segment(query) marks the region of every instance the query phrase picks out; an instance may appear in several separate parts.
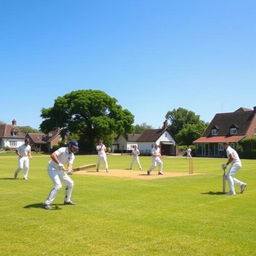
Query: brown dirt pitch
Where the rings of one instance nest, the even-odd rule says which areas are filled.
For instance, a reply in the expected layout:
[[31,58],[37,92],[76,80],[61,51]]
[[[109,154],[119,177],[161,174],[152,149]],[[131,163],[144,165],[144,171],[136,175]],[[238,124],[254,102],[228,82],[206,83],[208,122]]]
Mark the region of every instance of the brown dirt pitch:
[[117,169],[112,169],[107,173],[103,170],[97,172],[94,170],[90,170],[80,171],[73,173],[76,175],[84,175],[103,176],[111,177],[126,178],[137,179],[146,180],[150,180],[162,178],[166,178],[184,176],[191,176],[196,175],[196,173],[192,174],[190,174],[187,172],[164,172],[164,175],[158,175],[158,171],[152,171],[150,175],[149,174],[148,176],[146,171],[131,170]]

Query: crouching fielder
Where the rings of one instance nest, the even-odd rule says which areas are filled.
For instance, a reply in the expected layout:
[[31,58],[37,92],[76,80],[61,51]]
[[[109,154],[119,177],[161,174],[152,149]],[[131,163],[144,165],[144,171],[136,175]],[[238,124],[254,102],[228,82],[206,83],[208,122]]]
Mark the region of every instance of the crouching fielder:
[[242,166],[241,161],[236,150],[231,147],[228,143],[224,143],[223,145],[225,150],[227,154],[228,160],[226,164],[223,164],[223,168],[226,168],[229,163],[231,163],[231,165],[226,175],[226,178],[229,184],[229,186],[230,190],[228,194],[231,195],[236,195],[235,189],[234,185],[236,184],[240,186],[241,192],[242,193],[243,193],[245,189],[247,184],[241,181],[234,177],[235,175]]
[[48,173],[54,185],[49,194],[47,199],[44,204],[44,208],[48,210],[52,210],[52,206],[51,205],[57,195],[57,193],[61,188],[62,186],[61,181],[63,181],[66,185],[64,204],[69,205],[74,205],[75,203],[71,201],[71,197],[73,189],[73,180],[69,177],[67,173],[63,171],[65,169],[64,165],[67,164],[68,172],[71,172],[73,167],[73,162],[75,158],[74,153],[78,151],[79,150],[78,143],[78,142],[73,140],[69,142],[67,147],[62,147],[57,150],[50,155],[51,159],[49,162],[48,167]]
[[161,159],[160,160],[161,155],[160,150],[160,146],[156,144],[154,144],[154,146],[151,151],[152,160],[152,164],[151,168],[147,171],[147,175],[150,175],[151,171],[158,165],[159,169],[158,170],[158,175],[163,175],[163,163]]

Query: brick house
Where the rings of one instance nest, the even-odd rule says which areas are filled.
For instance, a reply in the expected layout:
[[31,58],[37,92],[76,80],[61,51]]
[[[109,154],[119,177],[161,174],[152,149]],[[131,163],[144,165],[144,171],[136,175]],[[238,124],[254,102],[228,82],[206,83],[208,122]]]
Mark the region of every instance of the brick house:
[[233,112],[227,113],[222,113],[216,114],[201,137],[194,141],[196,148],[196,156],[213,157],[221,157],[225,155],[223,147],[223,142],[229,142],[235,148],[237,144],[242,138],[256,136],[256,106],[252,109],[244,108],[242,107]]
[[62,139],[60,133],[60,129],[58,129],[54,131],[47,134],[41,133],[28,133],[27,136],[30,140],[30,144],[33,151],[40,152],[42,151],[47,152],[51,151],[51,150],[55,144],[56,146]]

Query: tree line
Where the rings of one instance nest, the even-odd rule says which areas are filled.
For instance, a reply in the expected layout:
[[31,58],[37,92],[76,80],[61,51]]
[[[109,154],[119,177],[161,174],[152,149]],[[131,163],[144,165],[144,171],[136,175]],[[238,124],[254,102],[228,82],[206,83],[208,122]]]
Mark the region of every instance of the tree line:
[[[56,98],[52,107],[48,108],[43,108],[41,112],[41,116],[43,120],[39,127],[42,132],[47,133],[57,128],[61,128],[61,135],[69,139],[75,139],[79,141],[81,148],[85,151],[92,151],[99,139],[103,139],[107,145],[112,144],[113,140],[119,135],[126,135],[130,133],[141,133],[147,129],[153,128],[145,123],[138,125],[133,125],[134,121],[134,115],[128,110],[119,105],[117,99],[111,97],[104,92],[99,90],[89,90],[81,90],[73,91],[63,96]],[[167,112],[165,118],[168,122],[168,130],[174,138],[178,145],[191,145],[193,141],[199,137],[206,128],[207,124],[197,115],[193,112],[182,108],[178,108]]]

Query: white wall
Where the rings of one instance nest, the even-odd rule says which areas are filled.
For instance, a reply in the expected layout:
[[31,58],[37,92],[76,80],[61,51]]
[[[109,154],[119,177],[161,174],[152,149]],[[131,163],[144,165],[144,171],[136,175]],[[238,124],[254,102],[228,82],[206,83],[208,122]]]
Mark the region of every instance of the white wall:
[[125,138],[121,135],[120,135],[116,141],[116,144],[119,144],[119,150],[127,150],[127,142]]
[[9,148],[14,149],[22,145],[23,143],[24,145],[24,139],[12,138],[10,139],[4,138],[2,139],[3,143],[3,148],[7,147],[11,147]]
[[174,140],[171,135],[167,132],[164,132],[159,138],[156,142],[158,144],[160,144],[162,142],[169,142],[175,145],[176,144]]

